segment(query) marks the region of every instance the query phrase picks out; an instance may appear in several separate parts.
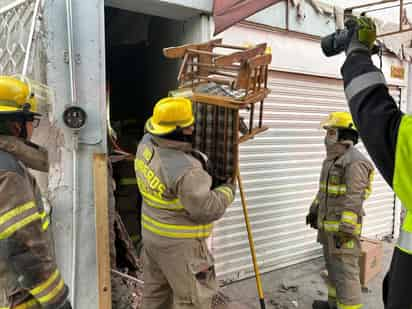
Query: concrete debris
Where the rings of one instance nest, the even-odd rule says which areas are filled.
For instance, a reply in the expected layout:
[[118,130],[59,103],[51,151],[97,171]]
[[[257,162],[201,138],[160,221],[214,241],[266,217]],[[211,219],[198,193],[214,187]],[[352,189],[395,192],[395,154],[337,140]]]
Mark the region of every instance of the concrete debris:
[[276,309],[292,309],[286,304],[282,303],[272,299],[268,302]]
[[327,294],[320,290],[317,290],[317,294],[320,296],[323,296]]
[[138,283],[134,281],[121,276],[114,275],[112,277],[112,305],[113,309],[137,309],[141,308],[143,292],[142,286]]
[[293,306],[297,308],[298,308],[299,305],[297,301],[292,301]]
[[289,283],[285,281],[281,283],[280,287],[279,292],[283,293],[290,292],[294,292],[294,293],[298,292],[299,287],[297,286],[299,285]]
[[[140,309],[142,304],[143,294],[143,273],[133,273],[137,274],[137,278],[127,275],[129,274],[116,271],[112,271],[112,309]],[[248,309],[247,307],[235,302],[231,302],[231,299],[222,292],[218,292],[213,301],[212,309]]]

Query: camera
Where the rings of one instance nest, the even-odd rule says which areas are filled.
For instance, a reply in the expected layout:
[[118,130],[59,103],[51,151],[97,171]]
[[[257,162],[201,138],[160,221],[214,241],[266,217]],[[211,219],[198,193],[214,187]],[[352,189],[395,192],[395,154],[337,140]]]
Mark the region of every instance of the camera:
[[346,27],[343,29],[337,30],[337,31],[329,35],[322,38],[321,41],[321,46],[322,50],[325,55],[325,56],[330,57],[337,55],[345,50],[349,43],[350,38],[351,39],[349,31]]

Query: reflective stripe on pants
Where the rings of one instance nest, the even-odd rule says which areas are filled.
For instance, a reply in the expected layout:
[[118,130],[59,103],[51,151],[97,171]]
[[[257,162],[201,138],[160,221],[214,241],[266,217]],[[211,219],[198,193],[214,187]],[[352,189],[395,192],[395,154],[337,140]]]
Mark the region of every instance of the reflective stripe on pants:
[[337,304],[337,308],[340,309],[357,309],[366,308],[362,305],[364,304],[350,305],[345,305],[338,302]]

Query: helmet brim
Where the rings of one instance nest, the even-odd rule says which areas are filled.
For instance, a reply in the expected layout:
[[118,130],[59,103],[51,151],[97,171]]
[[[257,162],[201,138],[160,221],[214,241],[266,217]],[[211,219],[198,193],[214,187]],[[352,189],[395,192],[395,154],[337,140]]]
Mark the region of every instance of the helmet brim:
[[177,126],[175,125],[163,125],[157,124],[153,122],[153,117],[151,117],[146,121],[145,128],[148,132],[154,135],[160,136],[169,134],[173,132],[178,128],[185,128],[189,127],[193,125],[195,121],[195,119],[192,115],[192,118],[188,121]]

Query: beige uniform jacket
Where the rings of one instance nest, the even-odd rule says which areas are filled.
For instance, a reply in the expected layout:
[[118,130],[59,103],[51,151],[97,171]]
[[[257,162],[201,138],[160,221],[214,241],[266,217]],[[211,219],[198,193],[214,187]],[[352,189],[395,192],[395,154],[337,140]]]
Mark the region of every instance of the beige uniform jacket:
[[233,202],[234,196],[230,187],[225,185],[212,189],[212,178],[204,169],[200,161],[194,158],[191,154],[193,150],[190,144],[168,140],[146,134],[138,147],[135,164],[138,186],[143,198],[142,221],[142,234],[146,242],[148,239],[169,238],[181,239],[196,238],[202,239],[209,236],[212,230],[212,223],[222,217],[227,207]]
[[30,173],[28,168],[44,171],[48,170],[47,152],[41,148],[27,143],[18,138],[6,136],[0,136],[0,292],[0,307],[7,307],[9,299],[17,300],[11,296],[19,294],[23,298],[27,298],[27,293],[32,295],[44,308],[56,308],[66,300],[68,291],[58,270],[55,262],[53,244],[49,228],[50,222],[44,208],[39,188],[34,177]]
[[371,192],[371,185],[374,169],[371,163],[354,147],[350,147],[344,154],[336,158],[326,159],[323,163],[320,180],[320,187],[316,198],[311,207],[311,213],[317,213],[317,224],[319,231],[328,233],[343,232],[359,236],[361,231],[362,217],[364,216],[363,203]]

